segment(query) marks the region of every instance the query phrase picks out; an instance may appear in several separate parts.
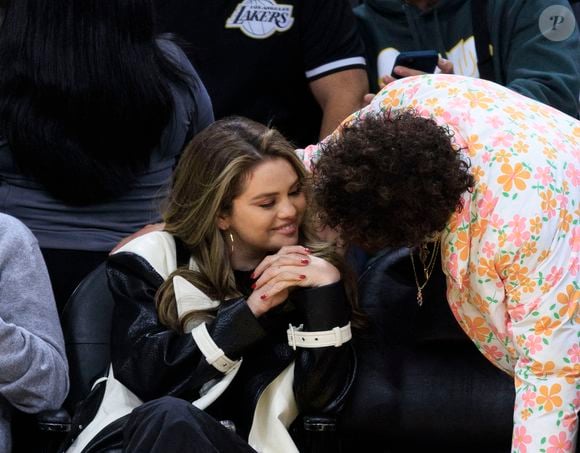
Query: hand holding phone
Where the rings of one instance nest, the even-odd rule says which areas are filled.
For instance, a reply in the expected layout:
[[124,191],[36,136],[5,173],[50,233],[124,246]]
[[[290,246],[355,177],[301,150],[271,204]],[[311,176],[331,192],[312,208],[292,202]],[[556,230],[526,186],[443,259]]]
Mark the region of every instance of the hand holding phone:
[[394,67],[399,66],[404,67],[425,73],[433,73],[437,65],[439,57],[437,51],[433,50],[424,50],[420,51],[414,51],[402,52],[397,56],[393,66],[393,70],[391,76],[396,79],[401,78],[401,75],[394,73]]

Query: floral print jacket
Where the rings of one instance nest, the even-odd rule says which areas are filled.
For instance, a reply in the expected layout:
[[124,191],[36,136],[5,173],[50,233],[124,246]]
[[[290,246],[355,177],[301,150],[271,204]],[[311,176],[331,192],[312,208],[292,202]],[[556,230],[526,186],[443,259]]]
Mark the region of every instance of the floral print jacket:
[[[566,453],[574,451],[578,427],[577,413],[580,408],[580,318],[579,310],[580,228],[580,122],[552,108],[485,80],[449,75],[426,75],[402,79],[386,86],[369,105],[345,121],[357,121],[369,113],[412,108],[421,116],[432,118],[452,131],[457,146],[470,162],[476,185],[472,193],[465,193],[462,201],[463,209],[452,216],[442,236],[442,261],[447,280],[448,302],[458,322],[482,353],[495,365],[514,377],[516,393],[512,452]],[[308,166],[316,159],[319,148],[312,145],[304,150],[303,159]]]

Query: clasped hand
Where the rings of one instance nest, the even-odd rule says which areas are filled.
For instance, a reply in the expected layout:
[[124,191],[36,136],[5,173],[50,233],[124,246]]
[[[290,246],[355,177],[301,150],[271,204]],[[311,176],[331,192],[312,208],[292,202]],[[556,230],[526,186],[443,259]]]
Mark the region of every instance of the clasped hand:
[[248,305],[254,315],[258,317],[285,301],[288,297],[290,289],[294,287],[317,287],[331,284],[340,280],[340,273],[337,268],[324,259],[311,255],[309,249],[298,245],[282,247],[276,254],[265,257],[255,270],[252,276],[255,280],[252,293],[247,300]]

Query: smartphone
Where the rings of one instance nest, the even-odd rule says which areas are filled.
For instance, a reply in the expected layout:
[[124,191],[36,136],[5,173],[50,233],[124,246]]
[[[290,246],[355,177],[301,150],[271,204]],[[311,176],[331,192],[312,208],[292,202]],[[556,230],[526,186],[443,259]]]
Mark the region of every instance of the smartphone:
[[[397,66],[402,66],[428,73],[433,73],[436,68],[438,60],[438,53],[434,50],[424,50],[420,51],[410,51],[402,52],[397,56],[392,69]],[[391,76],[398,79],[400,76],[392,72]]]

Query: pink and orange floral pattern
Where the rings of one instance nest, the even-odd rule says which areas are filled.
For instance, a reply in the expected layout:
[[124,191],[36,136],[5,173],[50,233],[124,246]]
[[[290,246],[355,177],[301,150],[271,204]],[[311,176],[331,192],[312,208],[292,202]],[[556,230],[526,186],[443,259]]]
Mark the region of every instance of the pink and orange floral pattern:
[[[449,75],[426,75],[402,79],[386,86],[367,107],[351,116],[346,122],[362,118],[369,113],[413,107],[419,113],[451,128],[457,144],[470,162],[477,183],[473,192],[464,194],[463,209],[451,218],[442,237],[442,260],[447,279],[448,302],[457,320],[479,349],[493,364],[513,376],[516,390],[512,452],[566,453],[574,451],[578,428],[577,414],[580,408],[580,283],[580,122],[554,109],[485,80]],[[317,157],[318,147],[309,147],[305,163]]]

